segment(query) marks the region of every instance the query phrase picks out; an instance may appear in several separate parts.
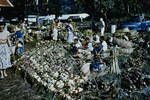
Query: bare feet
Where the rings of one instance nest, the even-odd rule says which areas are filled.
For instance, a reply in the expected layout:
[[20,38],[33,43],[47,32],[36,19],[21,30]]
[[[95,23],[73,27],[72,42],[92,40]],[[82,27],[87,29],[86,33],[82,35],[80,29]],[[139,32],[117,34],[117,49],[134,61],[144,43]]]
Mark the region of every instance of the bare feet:
[[6,70],[4,70],[4,76],[7,77],[8,76],[6,72]]
[[3,79],[4,77],[5,76],[1,75],[0,79]]
[[3,71],[0,71],[1,72],[1,76],[0,79],[3,79],[4,77]]

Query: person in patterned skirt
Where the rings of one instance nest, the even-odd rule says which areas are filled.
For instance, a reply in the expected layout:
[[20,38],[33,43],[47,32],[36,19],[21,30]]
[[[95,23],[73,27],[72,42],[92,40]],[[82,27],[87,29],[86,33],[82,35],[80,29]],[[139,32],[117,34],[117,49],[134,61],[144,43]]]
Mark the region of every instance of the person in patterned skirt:
[[7,76],[6,69],[10,67],[11,67],[11,62],[10,60],[11,56],[10,58],[11,53],[10,48],[8,46],[8,36],[7,32],[5,32],[2,25],[0,25],[0,71],[1,75],[0,78],[8,77]]

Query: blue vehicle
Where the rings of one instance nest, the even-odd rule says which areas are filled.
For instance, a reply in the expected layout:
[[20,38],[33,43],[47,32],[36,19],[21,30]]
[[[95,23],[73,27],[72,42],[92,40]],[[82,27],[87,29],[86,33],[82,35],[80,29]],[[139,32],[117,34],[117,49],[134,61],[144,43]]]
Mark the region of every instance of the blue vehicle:
[[125,21],[120,24],[120,27],[123,28],[129,28],[131,30],[144,31],[149,31],[150,27],[150,20],[148,20],[141,16],[137,16],[130,18],[130,19]]

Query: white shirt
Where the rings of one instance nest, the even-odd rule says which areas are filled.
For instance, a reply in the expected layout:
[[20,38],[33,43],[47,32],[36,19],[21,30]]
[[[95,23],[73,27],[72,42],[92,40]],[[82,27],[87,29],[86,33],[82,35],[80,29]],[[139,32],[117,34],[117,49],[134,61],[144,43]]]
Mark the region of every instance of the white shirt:
[[58,34],[58,29],[56,28],[54,28],[53,31],[52,37],[53,35],[53,40],[56,40],[57,42]]
[[79,40],[77,44],[74,45],[78,48],[82,47],[82,45],[80,41]]
[[93,47],[92,43],[88,43],[88,49],[91,51],[93,51]]
[[23,47],[23,45],[19,43],[18,42],[18,47]]
[[102,23],[103,27],[102,28],[106,27],[105,26],[105,23],[103,19],[101,19],[100,22]]
[[104,41],[102,42],[103,50],[104,51],[106,51],[108,49],[108,45],[107,45],[106,41]]

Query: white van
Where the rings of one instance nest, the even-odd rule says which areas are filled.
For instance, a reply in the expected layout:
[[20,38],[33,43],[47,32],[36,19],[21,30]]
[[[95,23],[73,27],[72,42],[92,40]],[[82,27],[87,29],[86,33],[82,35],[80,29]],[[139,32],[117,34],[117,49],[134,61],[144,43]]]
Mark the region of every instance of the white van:
[[36,23],[37,21],[37,15],[29,15],[25,18],[25,22],[26,20],[29,25],[33,23]]
[[81,21],[86,18],[90,16],[89,14],[85,13],[81,13],[79,14],[65,14],[58,17],[59,20],[67,20],[68,18],[75,19],[80,19]]

